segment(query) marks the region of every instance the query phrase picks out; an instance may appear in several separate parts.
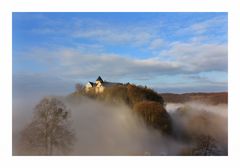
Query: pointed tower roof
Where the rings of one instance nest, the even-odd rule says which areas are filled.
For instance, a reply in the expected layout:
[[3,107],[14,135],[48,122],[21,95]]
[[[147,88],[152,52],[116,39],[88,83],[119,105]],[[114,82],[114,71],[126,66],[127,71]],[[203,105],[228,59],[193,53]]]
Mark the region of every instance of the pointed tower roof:
[[89,82],[93,88],[95,85],[95,83],[94,82],[90,82],[89,80]]
[[102,78],[100,76],[95,80],[98,81],[103,82]]

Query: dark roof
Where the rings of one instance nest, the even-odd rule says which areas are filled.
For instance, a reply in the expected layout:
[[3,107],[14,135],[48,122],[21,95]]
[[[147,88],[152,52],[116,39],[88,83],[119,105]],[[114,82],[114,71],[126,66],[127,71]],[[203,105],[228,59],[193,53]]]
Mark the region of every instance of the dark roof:
[[105,81],[101,84],[104,86],[111,86],[118,85],[122,85],[122,83],[109,82]]
[[93,86],[97,85],[93,82],[90,82],[89,80],[89,83]]
[[103,82],[102,78],[100,76],[95,80],[98,81]]

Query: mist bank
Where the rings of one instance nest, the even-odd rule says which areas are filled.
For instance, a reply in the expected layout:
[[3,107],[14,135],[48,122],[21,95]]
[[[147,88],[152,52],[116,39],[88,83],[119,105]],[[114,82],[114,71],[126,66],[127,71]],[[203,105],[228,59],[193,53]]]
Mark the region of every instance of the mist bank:
[[[196,143],[192,141],[187,141],[182,137],[186,135],[209,135],[213,137],[217,140],[218,155],[227,155],[227,107],[225,104],[217,106],[194,102],[189,102],[185,104],[175,104],[171,103],[167,104],[166,108],[170,115],[173,121],[174,137],[163,135],[158,131],[147,127],[143,120],[134,114],[130,108],[124,104],[112,105],[93,100],[86,98],[81,99],[78,103],[70,102],[64,98],[60,98],[67,106],[71,110],[72,123],[76,136],[76,141],[72,149],[74,149],[67,155],[181,155],[183,150],[192,148]],[[15,134],[14,138],[18,137],[20,130],[30,121],[31,112],[29,109],[29,113],[23,113],[22,118],[26,117],[24,122],[21,118],[15,120],[13,126],[14,134]],[[15,144],[12,149],[18,148]],[[184,112],[181,111],[182,108],[186,108]],[[15,143],[16,144],[17,139],[14,139]],[[16,151],[13,154],[18,155]]]
[[[192,102],[180,103],[167,103],[166,108],[170,115],[173,121],[174,134],[179,139],[187,137],[193,140],[193,145],[199,142],[197,138],[201,139],[202,136],[209,137],[211,138],[210,142],[208,150],[214,155],[228,155],[228,104],[220,104],[216,105],[208,104],[204,102],[196,101],[190,101]],[[205,143],[201,145],[206,145]]]
[[[66,155],[87,155],[91,156],[96,155],[149,155],[177,155],[182,148],[190,145],[179,142],[172,138],[163,134],[157,130],[154,129],[147,126],[145,122],[138,116],[126,105],[122,103],[118,104],[111,104],[102,102],[84,97],[77,101],[70,101],[65,97],[58,97],[58,99],[62,101],[71,112],[71,120],[73,129],[76,137],[76,141],[72,147],[72,151]],[[31,106],[24,106],[22,101],[20,106],[15,108],[15,112],[23,112],[20,118],[15,117],[15,122],[13,124],[13,155],[21,155],[22,151],[19,151],[19,143],[21,131],[26,125],[30,123],[32,115],[32,108],[37,104],[31,104]],[[27,151],[23,151],[24,155],[28,155]],[[28,103],[28,101],[24,103]],[[24,110],[28,109],[28,111]]]
[[73,155],[176,155],[180,149],[188,145],[176,141],[170,137],[166,136],[162,134],[157,130],[152,129],[146,126],[143,120],[131,111],[133,110],[124,104],[113,105],[86,98],[82,98],[80,103],[74,103],[66,101],[67,106],[71,109],[73,120],[73,125],[76,131],[77,138],[78,140],[74,146]]
[[[114,104],[89,98],[82,96],[74,101],[64,97],[56,97],[64,103],[71,113],[71,122],[76,138],[76,140],[72,147],[72,151],[66,155],[70,155],[145,155],[175,155],[226,155],[228,154],[227,109],[227,104],[214,104],[197,101],[191,101],[183,103],[166,103],[165,106],[167,112],[171,118],[173,131],[171,135],[167,135],[158,130],[148,126],[141,117],[137,116],[129,106],[123,103]],[[20,135],[25,126],[31,121],[33,110],[36,105],[40,101],[40,97],[22,99],[14,100],[13,107],[13,155],[20,155],[18,148]],[[203,146],[207,143],[207,147]]]

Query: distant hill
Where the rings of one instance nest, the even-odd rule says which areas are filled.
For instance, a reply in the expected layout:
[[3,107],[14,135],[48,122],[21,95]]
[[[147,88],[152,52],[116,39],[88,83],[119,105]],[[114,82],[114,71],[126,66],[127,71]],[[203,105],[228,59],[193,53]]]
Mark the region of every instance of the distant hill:
[[190,101],[199,101],[210,104],[227,104],[228,102],[228,92],[218,92],[216,93],[186,93],[182,94],[166,93],[160,93],[160,94],[163,98],[166,103],[182,103]]

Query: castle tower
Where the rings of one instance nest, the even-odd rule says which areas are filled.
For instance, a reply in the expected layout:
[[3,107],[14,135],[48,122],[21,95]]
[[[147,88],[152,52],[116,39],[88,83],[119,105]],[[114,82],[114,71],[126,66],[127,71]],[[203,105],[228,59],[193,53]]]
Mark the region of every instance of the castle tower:
[[96,93],[102,93],[104,90],[103,81],[101,77],[99,76],[96,80],[96,88],[95,89]]
[[101,77],[100,76],[96,79],[96,83],[98,86],[99,83],[103,83],[103,81]]

